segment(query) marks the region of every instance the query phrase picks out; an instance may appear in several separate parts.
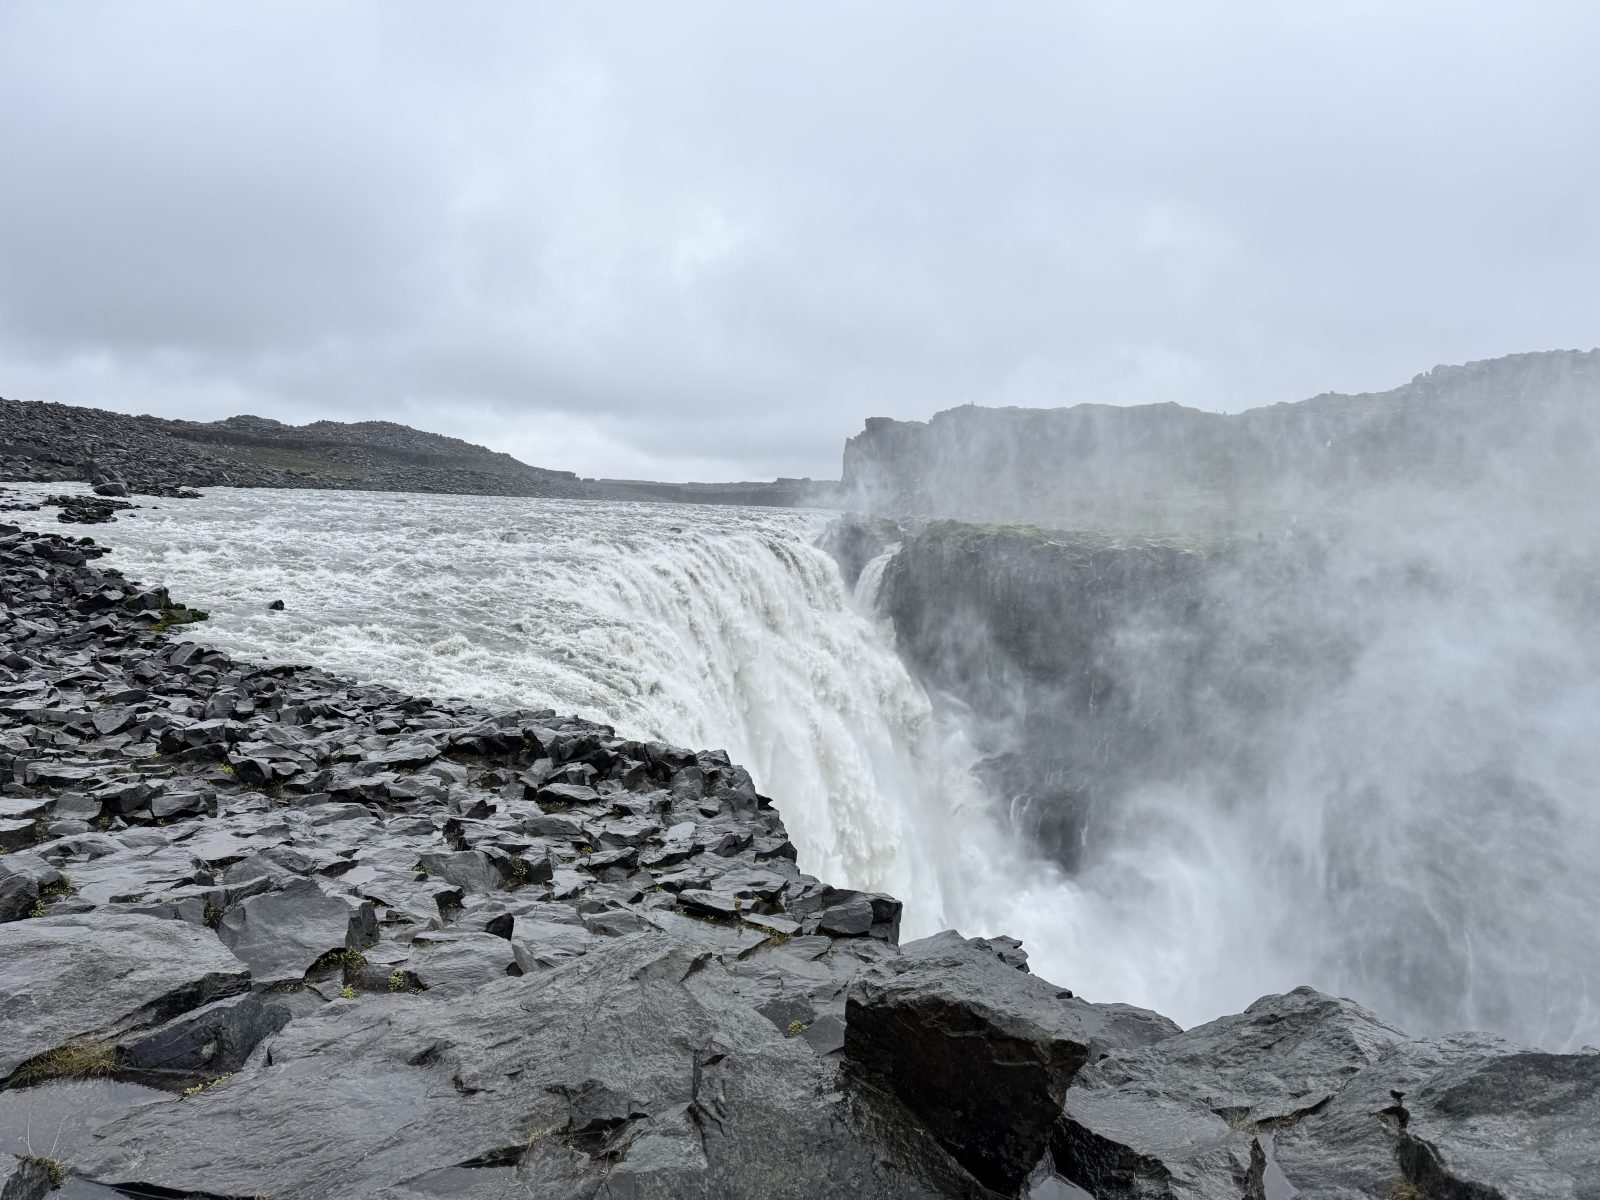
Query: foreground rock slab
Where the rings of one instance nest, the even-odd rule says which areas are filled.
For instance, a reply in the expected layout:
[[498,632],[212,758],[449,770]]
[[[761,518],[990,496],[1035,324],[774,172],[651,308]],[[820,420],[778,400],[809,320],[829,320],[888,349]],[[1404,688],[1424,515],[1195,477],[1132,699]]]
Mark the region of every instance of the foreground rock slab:
[[[132,913],[94,912],[0,924],[0,1077],[14,1077],[26,1064],[68,1047],[101,1046],[132,1031],[156,1026],[184,1012],[249,988],[249,971],[205,928]],[[34,1065],[40,1079],[59,1073],[49,1061]]]
[[1411,1040],[1359,1006],[1303,988],[1144,1048],[1121,1050],[1083,1069],[1069,1091],[1050,1145],[1058,1172],[1096,1197],[1198,1197],[1210,1200],[1417,1196],[1493,1200],[1600,1195],[1600,1054],[1554,1055],[1525,1052],[1487,1034],[1464,1034],[1442,1039]]

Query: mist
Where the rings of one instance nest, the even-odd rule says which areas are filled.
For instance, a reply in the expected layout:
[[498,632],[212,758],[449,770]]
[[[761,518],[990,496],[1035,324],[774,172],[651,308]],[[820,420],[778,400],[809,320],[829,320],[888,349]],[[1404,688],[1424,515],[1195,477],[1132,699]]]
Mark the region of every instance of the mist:
[[[1592,866],[1600,852],[1600,556],[1595,354],[1530,356],[1433,372],[1390,394],[1336,397],[1210,420],[1206,442],[1191,437],[1195,415],[1169,409],[1048,414],[961,412],[963,454],[934,425],[868,432],[851,447],[858,499],[880,512],[920,508],[885,561],[879,601],[936,705],[979,746],[978,773],[1015,836],[1062,871],[1068,899],[1035,885],[1030,933],[1067,979],[1195,1022],[1295,981],[1356,997],[1418,1033],[1483,1028],[1555,1050],[1600,1041],[1600,880]],[[975,517],[1035,522],[1038,528],[974,524]]]

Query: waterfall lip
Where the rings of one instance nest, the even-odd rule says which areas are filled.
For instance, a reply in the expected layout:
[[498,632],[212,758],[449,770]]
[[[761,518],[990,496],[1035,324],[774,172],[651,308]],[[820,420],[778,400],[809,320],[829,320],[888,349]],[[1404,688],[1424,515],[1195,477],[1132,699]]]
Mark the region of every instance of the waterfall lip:
[[[626,736],[723,748],[774,798],[808,873],[903,899],[909,938],[955,925],[968,934],[1022,936],[1041,975],[1067,980],[1081,994],[1142,1004],[1192,1025],[1298,980],[1366,997],[1371,986],[1340,986],[1342,960],[1374,971],[1416,969],[1417,962],[1364,964],[1377,942],[1337,938],[1343,908],[1316,915],[1328,880],[1351,875],[1352,859],[1328,852],[1325,818],[1307,804],[1304,829],[1273,829],[1251,815],[1198,760],[1179,782],[1148,782],[1119,800],[1120,839],[1080,842],[1081,862],[1069,873],[1028,843],[1008,815],[1038,820],[1043,803],[1016,790],[991,795],[975,731],[984,714],[958,704],[910,670],[886,613],[920,532],[911,526],[867,559],[853,588],[817,540],[826,513],[612,502],[213,489],[205,497],[127,512],[107,534],[117,566],[133,578],[158,579],[213,614],[194,634],[244,659],[303,662],[422,695],[457,696],[489,706],[551,708],[613,725]],[[1391,924],[1417,945],[1461,945],[1473,968],[1451,993],[1476,1014],[1459,1023],[1501,1025],[1493,934],[1427,894],[1432,875],[1403,868],[1358,895],[1417,918]],[[1387,660],[1431,652],[1430,636],[1459,646],[1455,663],[1476,678],[1495,668],[1492,657],[1472,657],[1474,626],[1460,621],[1401,629],[1383,645]],[[1577,1005],[1593,990],[1581,960],[1530,925],[1519,936],[1532,972],[1558,977]],[[1527,722],[1546,712],[1569,757],[1534,763],[1540,771],[1569,773],[1586,761],[1577,737],[1593,714],[1530,691]],[[1416,735],[1397,701],[1393,721],[1376,723],[1357,706],[1327,707],[1328,720],[1398,738]],[[1557,818],[1559,797],[1534,797],[1516,812],[1526,836]],[[1551,1026],[1522,1040],[1557,1046],[1596,1041],[1595,1033]],[[1532,857],[1505,865],[1535,891],[1555,877]],[[1394,831],[1426,814],[1399,808],[1362,827]],[[1493,630],[1548,643],[1552,628],[1511,628],[1508,617]],[[16,513],[17,523],[58,530],[52,514]],[[1344,769],[1375,769],[1379,741]],[[1459,713],[1474,722],[1472,690],[1461,689]],[[1381,866],[1393,843],[1381,843],[1363,860]],[[1284,785],[1310,790],[1318,780],[1309,774]],[[267,611],[277,597],[291,597],[286,612]]]

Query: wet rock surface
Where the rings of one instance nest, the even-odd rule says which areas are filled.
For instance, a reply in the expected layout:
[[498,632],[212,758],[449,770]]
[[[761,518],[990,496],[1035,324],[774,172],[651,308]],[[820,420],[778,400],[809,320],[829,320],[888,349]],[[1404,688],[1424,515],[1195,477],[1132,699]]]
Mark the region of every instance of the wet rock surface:
[[[1595,1194],[1600,1055],[1544,1055],[1475,1035],[1415,1042],[1349,1003],[1301,990],[1188,1033],[1143,1010],[1088,1002],[1031,975],[1015,941],[942,934],[900,948],[896,900],[832,887],[802,873],[775,807],[724,754],[619,738],[610,728],[542,711],[495,712],[359,684],[305,668],[248,664],[172,634],[174,600],[102,567],[97,544],[0,528],[0,1096],[53,1112],[74,1088],[124,1088],[71,1126],[57,1150],[68,1195],[246,1197],[869,1197],[1100,1196],[1391,1196],[1578,1197]],[[6,1144],[0,1179],[25,1196],[39,1179]],[[0,1133],[22,1136],[6,1102]]]

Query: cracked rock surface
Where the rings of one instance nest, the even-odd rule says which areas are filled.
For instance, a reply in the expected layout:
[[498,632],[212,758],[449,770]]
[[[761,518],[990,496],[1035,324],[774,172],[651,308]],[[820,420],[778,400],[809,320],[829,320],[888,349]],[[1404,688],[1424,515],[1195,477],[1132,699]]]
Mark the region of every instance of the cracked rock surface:
[[947,933],[899,947],[899,902],[826,884],[801,872],[776,808],[724,754],[619,738],[610,728],[544,711],[496,712],[355,683],[306,668],[247,664],[173,635],[175,601],[103,567],[95,543],[0,529],[0,1133],[19,1112],[70,1113],[46,1156],[0,1145],[4,1196],[45,1194],[59,1165],[67,1197],[1066,1197],[1358,1197],[1597,1197],[1600,1055],[1539,1055],[1482,1035],[1413,1041],[1353,1004],[1302,989],[1185,1034],[1153,1012],[1085,1001],[1029,974],[1020,945]]

